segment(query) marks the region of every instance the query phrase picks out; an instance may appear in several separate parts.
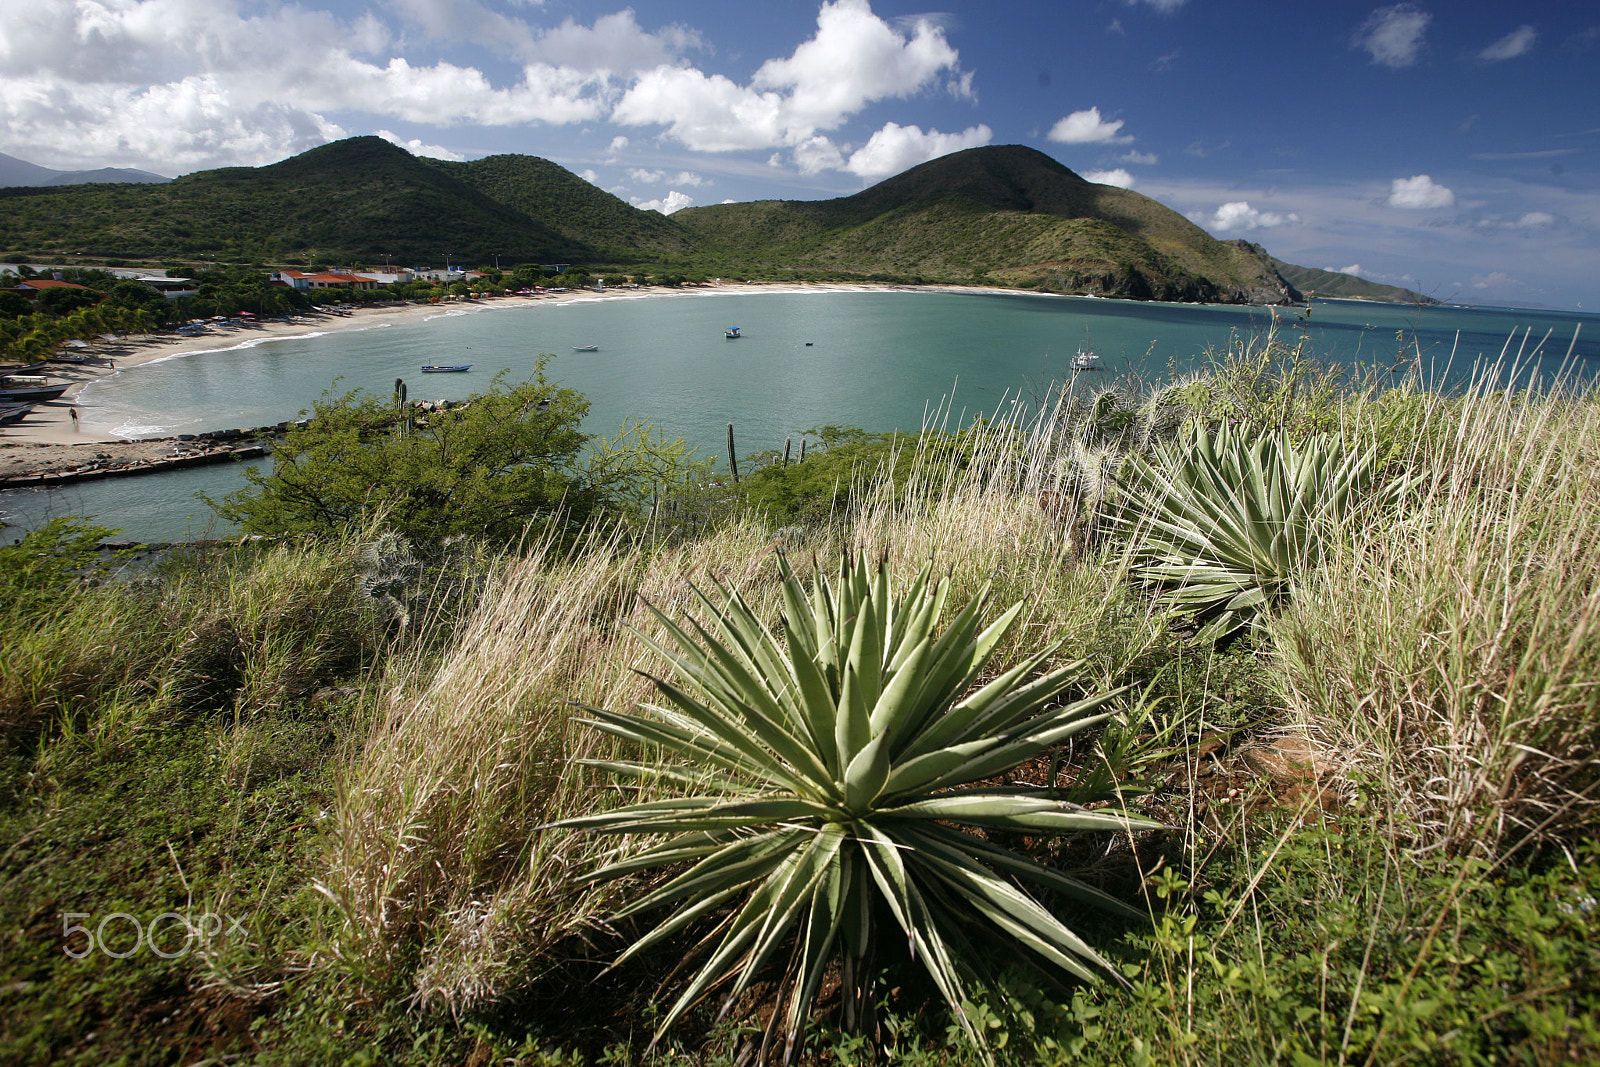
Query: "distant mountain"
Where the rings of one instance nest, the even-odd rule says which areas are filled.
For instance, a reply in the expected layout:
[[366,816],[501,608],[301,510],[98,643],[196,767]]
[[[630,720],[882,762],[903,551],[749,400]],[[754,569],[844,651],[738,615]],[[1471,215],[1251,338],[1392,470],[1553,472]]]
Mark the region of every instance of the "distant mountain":
[[165,183],[172,179],[153,173],[125,168],[104,168],[87,171],[61,171],[43,167],[0,153],[0,186],[50,186],[95,183]]
[[1308,297],[1344,299],[1359,299],[1383,302],[1426,305],[1440,303],[1436,299],[1405,288],[1376,283],[1348,274],[1292,265],[1270,256],[1259,246],[1237,239],[1231,243],[1250,250],[1255,254],[1267,257],[1281,275]]
[[941,280],[986,280],[1050,291],[1161,300],[1286,303],[1299,297],[1263,255],[1217,240],[1176,212],[1139,193],[1089,182],[1048,156],[1025,146],[992,146],[959,152],[924,163],[852,196],[826,201],[768,201],[687,208],[672,217],[697,238],[702,252],[716,258],[796,271],[841,269]]

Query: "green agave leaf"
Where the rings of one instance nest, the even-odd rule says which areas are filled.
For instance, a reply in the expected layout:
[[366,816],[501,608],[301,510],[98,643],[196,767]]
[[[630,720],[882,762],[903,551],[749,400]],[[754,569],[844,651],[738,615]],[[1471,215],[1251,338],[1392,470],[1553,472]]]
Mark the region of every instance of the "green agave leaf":
[[896,834],[923,852],[934,855],[963,854],[990,866],[1029,880],[1040,886],[1083,903],[1133,919],[1148,918],[1147,913],[1104,891],[980,837],[934,823],[915,823],[897,827]]
[[880,814],[884,818],[937,819],[1002,829],[1025,830],[1085,830],[1089,829],[1123,831],[1160,828],[1162,824],[1106,811],[1090,811],[1066,802],[1022,795],[964,792],[935,797],[883,809]]
[[793,860],[796,845],[813,836],[802,830],[783,829],[746,837],[726,845],[697,862],[692,868],[651,891],[633,900],[616,913],[617,918],[624,918],[690,896],[697,897],[740,887],[765,878],[785,863]]
[[984,1037],[972,1024],[960,1006],[966,998],[961,979],[938,923],[906,867],[899,843],[873,826],[858,824],[857,831],[870,872],[896,920],[963,1029],[979,1048],[985,1047]]

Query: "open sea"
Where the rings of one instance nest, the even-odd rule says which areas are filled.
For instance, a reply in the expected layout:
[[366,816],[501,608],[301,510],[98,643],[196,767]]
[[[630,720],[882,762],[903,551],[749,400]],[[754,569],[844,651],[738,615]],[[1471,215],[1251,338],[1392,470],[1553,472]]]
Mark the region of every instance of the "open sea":
[[[1501,357],[1547,379],[1564,367],[1585,381],[1600,373],[1600,314],[1555,311],[1411,306],[1317,300],[1308,311],[1006,294],[881,290],[746,291],[733,287],[667,297],[633,294],[564,303],[491,303],[352,330],[268,340],[223,334],[218,349],[130,368],[86,386],[76,401],[86,429],[124,437],[150,437],[269,424],[295,417],[327,390],[364,389],[387,397],[402,377],[413,400],[458,399],[484,388],[499,371],[514,383],[530,375],[541,353],[553,353],[546,376],[588,397],[587,432],[611,435],[626,420],[645,419],[721,458],[727,425],[733,422],[739,455],[783,446],[819,424],[852,424],[869,430],[918,429],[936,411],[951,429],[976,415],[1033,403],[1070,372],[1070,360],[1082,345],[1103,355],[1103,381],[1129,374],[1150,382],[1196,367],[1237,334],[1304,330],[1310,352],[1325,361],[1386,367],[1402,356],[1419,360],[1430,382],[1449,389],[1466,381],[1476,363]],[[87,515],[132,539],[176,541],[228,533],[195,492],[223,495],[243,482],[237,466],[224,465],[62,487],[0,493],[0,515],[9,539],[61,515]],[[420,374],[421,365],[472,363],[468,374]],[[741,326],[741,340],[724,339],[727,326]]]

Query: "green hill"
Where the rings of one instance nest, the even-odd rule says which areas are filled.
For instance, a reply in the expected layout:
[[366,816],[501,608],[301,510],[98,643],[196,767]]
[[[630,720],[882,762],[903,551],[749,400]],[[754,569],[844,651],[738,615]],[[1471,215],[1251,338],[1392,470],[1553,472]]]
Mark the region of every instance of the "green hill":
[[768,269],[841,270],[963,281],[982,279],[1048,290],[1148,299],[1281,303],[1298,296],[1262,256],[1215,239],[1177,213],[1138,193],[1088,182],[1045,154],[1022,146],[995,146],[968,150],[930,161],[849,197],[817,202],[771,201],[685,209],[672,217],[698,239],[702,255]]
[[[1308,297],[1369,300],[1382,302],[1416,304],[1436,304],[1440,301],[1409,289],[1372,282],[1349,274],[1293,265],[1268,257],[1280,274]],[[1256,245],[1248,245],[1256,254],[1267,256],[1265,250]],[[1242,240],[1230,243],[1246,245]]]
[[371,261],[435,261],[448,252],[453,258],[482,260],[495,252],[512,261],[589,260],[597,254],[587,242],[571,239],[378,137],[361,137],[328,144],[267,167],[203,171],[157,185],[114,184],[0,190],[0,248],[128,258],[199,257],[276,262],[314,258],[324,262]]
[[964,151],[930,161],[848,197],[819,201],[770,201],[691,208],[669,217],[633,207],[546,159],[508,154],[463,163],[421,159],[375,136],[330,143],[271,166],[203,171],[160,185],[117,184],[0,189],[0,248],[32,259],[81,262],[83,258],[284,263],[437,262],[445,256],[463,262],[691,265],[708,273],[765,277],[823,276],[991,283],[1061,292],[1176,301],[1283,303],[1299,299],[1287,267],[1249,243],[1218,241],[1177,213],[1136,192],[1091,183],[1044,154],[1023,146],[995,146]]
[[525,155],[496,155],[469,162],[449,162],[428,159],[422,161],[577,244],[593,248],[601,258],[618,262],[645,261],[686,252],[691,242],[683,229],[662,213],[638,209],[549,160]]

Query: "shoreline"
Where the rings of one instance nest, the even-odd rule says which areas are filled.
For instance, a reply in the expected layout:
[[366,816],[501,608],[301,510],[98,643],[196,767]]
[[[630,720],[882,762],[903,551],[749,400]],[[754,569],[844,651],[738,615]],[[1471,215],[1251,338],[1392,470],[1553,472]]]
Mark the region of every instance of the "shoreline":
[[758,282],[717,284],[679,288],[614,289],[601,292],[587,290],[531,296],[495,297],[462,303],[350,308],[349,313],[312,312],[290,321],[259,323],[191,338],[160,334],[96,345],[86,353],[97,362],[81,364],[46,363],[42,373],[53,379],[72,383],[59,399],[37,405],[23,421],[0,428],[0,477],[49,473],[80,467],[98,458],[124,463],[163,458],[171,451],[174,437],[134,438],[73,427],[70,415],[77,395],[88,383],[101,381],[127,369],[176,358],[195,356],[287,339],[374,328],[394,322],[423,322],[435,317],[598,300],[679,298],[764,292],[783,293],[893,291],[1060,297],[1061,295],[995,287],[919,286],[891,283]]

